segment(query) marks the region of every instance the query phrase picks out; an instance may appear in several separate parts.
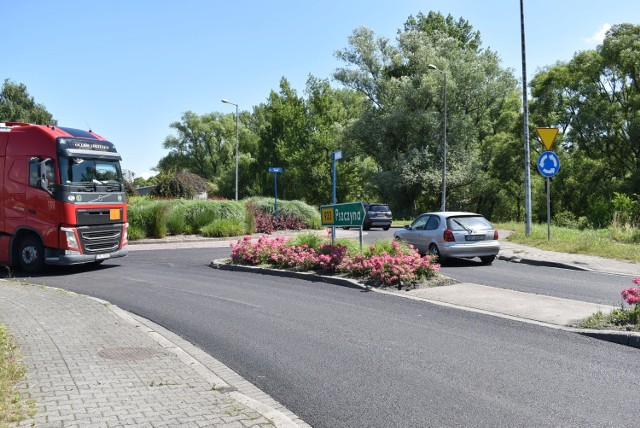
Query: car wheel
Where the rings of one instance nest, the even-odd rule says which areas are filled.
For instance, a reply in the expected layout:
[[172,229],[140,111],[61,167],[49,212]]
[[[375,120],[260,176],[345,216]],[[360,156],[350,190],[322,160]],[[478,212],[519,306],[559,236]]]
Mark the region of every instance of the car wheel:
[[434,256],[436,257],[439,262],[441,258],[441,255],[438,246],[435,244],[431,244],[429,247],[429,255]]
[[44,249],[39,238],[33,235],[28,235],[21,239],[18,245],[17,251],[18,263],[20,269],[28,274],[36,273],[42,270],[44,266]]
[[490,264],[495,260],[496,256],[482,256],[484,257],[480,257],[481,262],[484,264]]
[[372,226],[364,225],[363,226],[363,230],[370,230],[370,227]]
[[384,230],[386,231],[389,230],[390,226],[384,226],[383,229]]

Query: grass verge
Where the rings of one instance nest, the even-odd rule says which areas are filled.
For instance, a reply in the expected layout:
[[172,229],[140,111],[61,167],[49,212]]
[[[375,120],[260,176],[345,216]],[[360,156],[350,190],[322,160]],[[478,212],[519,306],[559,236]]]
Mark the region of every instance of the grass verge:
[[580,230],[554,226],[550,227],[550,239],[548,239],[547,224],[532,224],[530,236],[525,235],[524,223],[508,222],[510,223],[493,223],[496,228],[514,231],[505,240],[515,243],[552,251],[599,256],[605,258],[625,260],[640,263],[640,245],[625,240],[620,235],[619,231],[611,229],[590,229]]
[[628,331],[640,332],[640,306],[636,306],[627,309],[623,308],[615,309],[609,314],[604,314],[600,311],[582,321],[580,325],[583,328]]
[[5,325],[0,324],[0,427],[7,427],[23,420],[35,413],[35,406],[32,400],[24,400],[16,390],[16,383],[25,377],[25,373],[19,350],[13,341]]

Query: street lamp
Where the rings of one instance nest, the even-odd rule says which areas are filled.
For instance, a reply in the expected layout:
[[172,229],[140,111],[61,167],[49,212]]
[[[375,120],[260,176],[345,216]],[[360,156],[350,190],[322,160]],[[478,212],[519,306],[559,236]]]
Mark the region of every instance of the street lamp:
[[236,109],[236,137],[235,160],[235,200],[238,201],[238,148],[239,144],[238,133],[238,120],[239,116],[238,109],[238,104],[232,102],[226,99],[220,100],[224,103],[234,105]]
[[444,119],[443,145],[442,178],[442,190],[441,211],[446,211],[446,169],[447,147],[447,115],[446,78],[447,73],[445,71],[438,69],[434,64],[429,64],[427,67],[430,69],[438,71],[442,73],[444,81],[443,86],[444,114],[443,113]]

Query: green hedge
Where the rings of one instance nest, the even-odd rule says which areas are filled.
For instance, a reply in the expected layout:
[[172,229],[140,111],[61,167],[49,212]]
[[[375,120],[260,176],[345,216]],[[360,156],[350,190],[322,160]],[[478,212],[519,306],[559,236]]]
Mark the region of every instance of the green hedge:
[[[131,197],[128,204],[129,237],[131,241],[147,238],[162,238],[168,235],[195,234],[218,237],[235,236],[254,233],[254,224],[251,211],[245,208],[250,204],[258,211],[266,213],[274,213],[274,200],[270,198],[252,198],[241,201],[199,200],[173,199],[155,199],[147,197]],[[282,201],[278,200],[279,215],[294,214],[303,219],[306,227],[310,229],[319,229],[321,224],[318,210],[300,201]]]
[[[278,214],[282,216],[293,215],[297,216],[303,219],[307,228],[312,229],[321,229],[321,220],[319,210],[318,208],[311,206],[302,201],[296,200],[278,200]],[[253,205],[255,209],[261,212],[271,214],[275,214],[275,209],[274,198],[262,197],[252,197],[243,201],[247,205]]]

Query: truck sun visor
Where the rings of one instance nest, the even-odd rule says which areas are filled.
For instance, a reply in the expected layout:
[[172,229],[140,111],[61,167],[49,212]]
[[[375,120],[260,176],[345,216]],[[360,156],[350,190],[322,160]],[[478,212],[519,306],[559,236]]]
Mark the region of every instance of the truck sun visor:
[[121,156],[117,152],[114,146],[111,142],[100,140],[91,140],[62,138],[58,138],[58,153],[63,156],[70,157],[88,157],[114,159],[121,160]]

